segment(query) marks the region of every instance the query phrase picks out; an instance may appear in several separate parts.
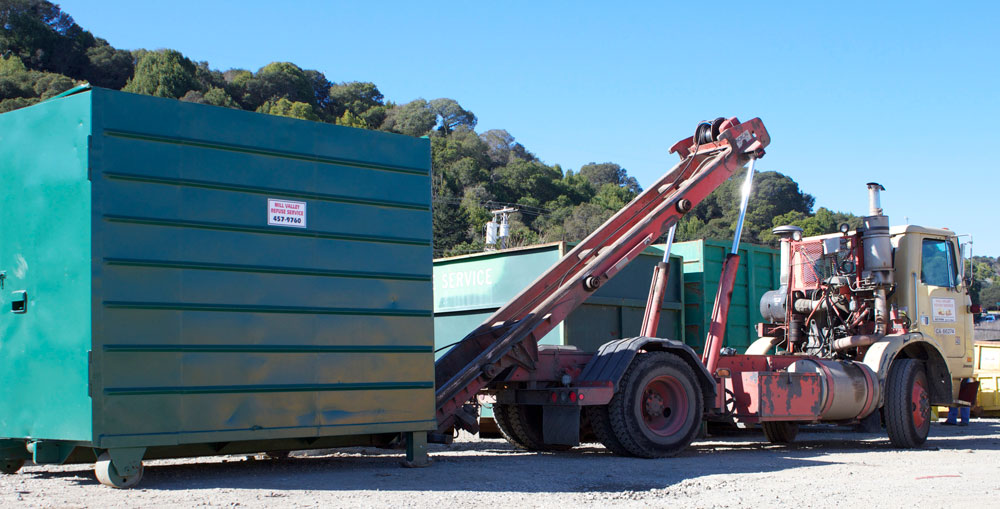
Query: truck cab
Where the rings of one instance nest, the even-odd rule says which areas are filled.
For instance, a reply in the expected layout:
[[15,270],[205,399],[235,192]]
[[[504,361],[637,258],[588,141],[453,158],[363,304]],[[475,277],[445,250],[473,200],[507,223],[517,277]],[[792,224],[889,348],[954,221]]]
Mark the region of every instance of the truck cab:
[[964,261],[958,235],[952,230],[909,225],[891,227],[891,239],[894,251],[896,289],[889,302],[909,321],[908,332],[912,341],[929,343],[940,353],[950,375],[953,399],[957,400],[961,381],[973,375],[973,318],[972,305],[964,272]]

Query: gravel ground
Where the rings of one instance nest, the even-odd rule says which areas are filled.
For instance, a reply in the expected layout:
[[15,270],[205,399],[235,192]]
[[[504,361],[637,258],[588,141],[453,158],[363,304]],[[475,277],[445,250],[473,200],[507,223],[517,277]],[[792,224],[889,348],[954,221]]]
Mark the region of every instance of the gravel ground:
[[419,469],[400,468],[400,452],[363,448],[342,449],[278,460],[232,456],[147,462],[144,477],[138,489],[123,491],[98,485],[90,465],[26,466],[16,475],[0,476],[0,507],[442,507],[530,506],[743,507],[747,506],[852,507],[862,504],[877,507],[995,507],[1000,497],[1000,419],[974,419],[969,427],[952,427],[934,424],[926,446],[916,450],[894,450],[885,436],[818,428],[802,432],[792,446],[771,446],[758,431],[704,438],[676,458],[645,460],[613,456],[600,446],[586,446],[563,453],[536,454],[519,451],[502,441],[463,437],[450,446],[431,445],[433,466]]

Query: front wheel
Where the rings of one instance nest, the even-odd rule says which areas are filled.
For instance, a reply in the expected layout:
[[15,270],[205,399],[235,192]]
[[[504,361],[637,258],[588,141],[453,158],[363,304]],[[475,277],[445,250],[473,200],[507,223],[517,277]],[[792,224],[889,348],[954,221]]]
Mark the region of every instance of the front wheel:
[[798,422],[777,421],[775,422],[762,422],[761,426],[765,436],[770,443],[775,444],[788,444],[792,443],[797,435],[799,428]]
[[927,376],[922,362],[914,359],[898,359],[893,363],[887,381],[884,411],[885,423],[891,443],[898,448],[913,448],[919,446],[925,442],[929,432],[931,416]]
[[694,372],[684,361],[675,355],[665,352],[650,352],[637,355],[619,383],[619,389],[607,406],[608,422],[619,446],[633,456],[651,458],[674,456],[685,449],[694,439],[700,428],[703,412],[703,400]]

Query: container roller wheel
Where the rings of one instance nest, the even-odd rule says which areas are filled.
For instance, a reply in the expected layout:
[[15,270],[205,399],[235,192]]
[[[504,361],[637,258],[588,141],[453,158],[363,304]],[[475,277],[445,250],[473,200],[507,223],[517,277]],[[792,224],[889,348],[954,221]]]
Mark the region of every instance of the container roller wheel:
[[0,462],[0,473],[5,474],[13,474],[19,471],[24,465],[25,461],[24,459],[5,459]]
[[103,484],[110,487],[121,489],[127,489],[136,486],[141,480],[143,473],[143,467],[140,462],[136,475],[124,476],[119,474],[112,461],[109,453],[105,452],[99,456],[98,460],[95,464],[95,473],[98,480]]
[[799,428],[798,423],[785,421],[779,421],[777,422],[762,422],[761,427],[767,440],[773,444],[789,444],[793,442],[798,432]]
[[543,408],[539,405],[499,405],[494,405],[494,415],[501,432],[508,441],[517,447],[531,451],[564,451],[572,448],[573,446],[546,444],[543,438],[542,418]]
[[912,448],[920,446],[925,442],[929,432],[931,417],[931,408],[929,397],[927,376],[922,362],[914,359],[898,359],[892,363],[887,381],[884,409],[885,423],[891,443],[898,448]]
[[665,352],[650,352],[637,355],[619,382],[619,390],[612,398],[607,407],[611,429],[623,448],[633,456],[648,458],[670,457],[682,451],[693,441],[701,427],[703,412],[703,400],[694,372],[684,361],[675,355]]

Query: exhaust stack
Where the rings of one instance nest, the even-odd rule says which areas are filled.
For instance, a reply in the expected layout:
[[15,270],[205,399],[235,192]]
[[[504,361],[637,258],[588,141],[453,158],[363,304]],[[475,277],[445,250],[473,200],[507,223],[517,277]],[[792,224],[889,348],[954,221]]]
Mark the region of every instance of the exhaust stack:
[[893,271],[892,250],[889,227],[889,219],[883,212],[880,201],[880,192],[886,189],[879,184],[873,182],[867,184],[869,195],[869,216],[864,217],[864,231],[862,238],[864,253],[864,266],[863,277],[868,279],[879,287],[876,292],[874,309],[875,313],[876,335],[882,335],[886,333],[888,310],[886,298],[886,289],[893,284]]

